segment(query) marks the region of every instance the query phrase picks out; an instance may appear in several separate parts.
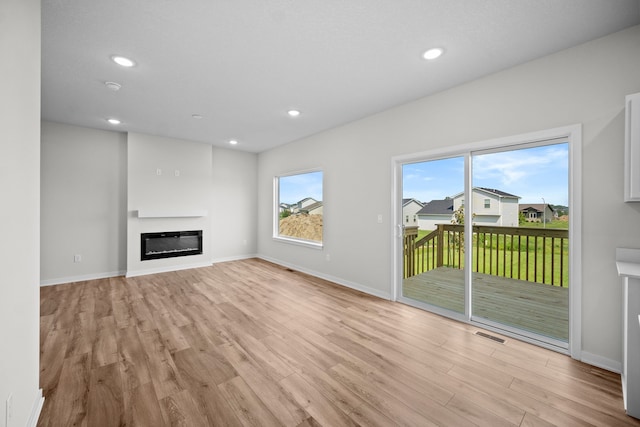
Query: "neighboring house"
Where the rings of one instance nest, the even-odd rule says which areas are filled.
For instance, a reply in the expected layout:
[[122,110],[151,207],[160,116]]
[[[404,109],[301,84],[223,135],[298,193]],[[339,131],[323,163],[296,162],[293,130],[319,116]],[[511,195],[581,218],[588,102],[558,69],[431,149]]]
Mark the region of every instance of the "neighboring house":
[[403,225],[408,226],[418,226],[418,218],[417,213],[423,208],[424,204],[416,199],[411,198],[407,198],[402,200],[402,221]]
[[292,214],[300,214],[323,215],[323,205],[322,201],[318,201],[310,197],[303,199],[296,203],[291,204],[283,203],[280,204],[280,213],[288,210]]
[[307,205],[306,204],[304,208],[298,210],[301,214],[302,213],[313,215],[322,215],[323,213],[323,206],[322,201],[317,201],[317,202]]
[[286,203],[280,203],[279,208],[279,213],[281,214],[287,211],[291,212],[292,208],[292,206]]
[[[474,187],[473,192],[473,203],[474,209],[472,222],[476,225],[518,226],[519,213],[518,204],[520,197],[499,190],[480,187]],[[439,200],[434,200],[426,204],[418,213],[419,229],[434,230],[437,224],[442,223],[450,224],[453,219],[453,212],[465,204],[464,193],[460,193],[450,198]]]
[[317,203],[318,203],[318,201],[310,197],[308,197],[301,200],[296,203],[290,205],[290,210],[292,214],[299,213],[309,207]]
[[449,198],[442,200],[433,200],[425,204],[417,213],[419,229],[432,231],[436,229],[438,224],[451,224],[454,210],[453,207],[453,199]]
[[525,217],[526,221],[533,222],[550,222],[557,217],[556,212],[551,205],[547,204],[519,204],[519,212],[523,213]]
[[[519,201],[520,197],[515,195],[498,190],[482,187],[473,187],[473,224],[480,225],[511,226],[516,228],[519,224]],[[454,210],[459,209],[464,203],[464,193],[459,193],[453,197],[454,204],[453,206]]]

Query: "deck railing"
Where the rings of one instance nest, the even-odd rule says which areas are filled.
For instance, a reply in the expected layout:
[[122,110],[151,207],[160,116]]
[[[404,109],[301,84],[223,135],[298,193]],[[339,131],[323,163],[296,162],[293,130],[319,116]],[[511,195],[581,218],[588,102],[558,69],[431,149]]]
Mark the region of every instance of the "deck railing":
[[[492,275],[564,287],[568,286],[568,230],[518,227],[483,226],[473,225],[473,260],[472,271]],[[464,225],[439,224],[436,229],[418,240],[418,227],[406,227],[404,234],[404,277],[410,277],[439,267],[464,268]]]

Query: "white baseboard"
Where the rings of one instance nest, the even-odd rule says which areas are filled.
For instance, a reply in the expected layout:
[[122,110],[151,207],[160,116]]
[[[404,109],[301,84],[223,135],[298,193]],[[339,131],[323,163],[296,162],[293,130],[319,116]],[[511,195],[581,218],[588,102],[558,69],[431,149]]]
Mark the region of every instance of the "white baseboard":
[[125,276],[128,278],[133,277],[154,274],[170,272],[175,271],[184,270],[196,268],[209,267],[213,264],[210,260],[205,262],[172,266],[161,267],[149,269],[140,270],[132,271],[127,271]]
[[616,373],[622,373],[622,363],[618,361],[610,359],[594,354],[582,350],[581,355],[581,361],[588,364],[610,371]]
[[36,397],[32,406],[32,410],[29,418],[26,425],[28,427],[36,427],[39,418],[44,402],[45,398],[44,398],[42,389],[39,389],[36,395]]
[[276,264],[316,277],[362,292],[371,295],[384,299],[391,300],[391,295],[389,291],[383,291],[369,287],[365,285],[315,271],[280,260],[261,255],[257,255],[256,257],[272,263]]
[[175,271],[194,268],[206,267],[210,266],[214,263],[233,261],[258,257],[254,254],[248,254],[250,255],[245,255],[221,258],[217,258],[209,262],[197,263],[179,266],[175,266],[158,268],[141,270],[130,272],[124,270],[120,271],[107,272],[65,277],[50,279],[44,279],[40,281],[40,287],[84,281],[100,279],[121,276],[132,277],[160,273]]
[[75,282],[107,278],[121,276],[125,275],[125,271],[114,271],[112,272],[94,273],[85,275],[64,277],[60,278],[50,279],[45,279],[40,281],[40,286],[48,286]]
[[255,254],[250,254],[246,255],[242,255],[229,257],[218,258],[214,258],[212,262],[213,264],[226,262],[242,260],[254,258],[259,257]]

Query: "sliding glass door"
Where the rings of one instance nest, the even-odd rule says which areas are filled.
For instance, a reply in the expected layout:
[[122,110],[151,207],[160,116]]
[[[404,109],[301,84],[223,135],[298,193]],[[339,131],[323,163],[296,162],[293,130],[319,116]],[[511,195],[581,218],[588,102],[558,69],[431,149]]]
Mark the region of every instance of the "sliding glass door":
[[464,157],[447,158],[406,164],[402,166],[402,197],[403,271],[402,296],[432,306],[458,313],[465,313],[465,302],[464,211],[462,207],[464,203]]
[[569,242],[568,143],[561,143],[523,148],[519,147],[472,154],[472,191],[469,197],[472,203],[473,220],[472,271],[472,319],[500,327],[516,329],[520,332],[567,344],[569,336]]
[[[570,352],[570,335],[579,338],[579,306],[573,276],[579,275],[579,269],[572,269],[578,245],[572,243],[579,228],[579,217],[572,216],[579,208],[572,190],[572,157],[574,174],[578,174],[571,142],[580,133],[570,128],[566,135],[546,138],[526,138],[486,143],[459,150],[451,155],[441,153],[396,159],[397,266],[396,298],[403,302],[515,336],[553,348]],[[577,308],[573,320],[570,315],[570,307]]]

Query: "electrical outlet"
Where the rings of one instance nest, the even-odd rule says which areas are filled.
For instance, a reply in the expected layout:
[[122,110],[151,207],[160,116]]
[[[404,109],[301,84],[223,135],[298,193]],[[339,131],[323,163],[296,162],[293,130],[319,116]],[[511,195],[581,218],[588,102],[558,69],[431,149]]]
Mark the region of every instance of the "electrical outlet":
[[73,260],[74,258],[74,263],[78,263],[82,262],[82,256],[79,254],[75,254]]
[[12,420],[13,416],[12,409],[12,399],[13,395],[11,394],[10,393],[6,401],[6,412],[5,423],[5,427],[10,427],[11,425]]

